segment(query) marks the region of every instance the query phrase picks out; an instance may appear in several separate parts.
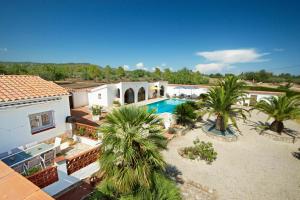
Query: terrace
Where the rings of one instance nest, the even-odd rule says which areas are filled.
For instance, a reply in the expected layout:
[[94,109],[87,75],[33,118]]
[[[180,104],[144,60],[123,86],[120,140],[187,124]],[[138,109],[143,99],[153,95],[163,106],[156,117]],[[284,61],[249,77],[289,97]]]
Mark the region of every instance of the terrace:
[[[14,149],[10,152],[5,152],[2,156],[1,160],[10,167],[20,174],[21,174],[48,193],[48,194],[55,195],[69,187],[79,182],[83,179],[88,177],[99,170],[99,166],[98,163],[93,163],[97,160],[99,151],[98,149],[99,143],[97,140],[92,140],[88,138],[74,135],[73,138],[57,138],[43,142],[26,145]],[[94,156],[95,157],[90,157],[92,151]],[[89,160],[85,161],[86,155]],[[75,168],[70,166],[79,166]],[[70,167],[72,171],[69,170]]]

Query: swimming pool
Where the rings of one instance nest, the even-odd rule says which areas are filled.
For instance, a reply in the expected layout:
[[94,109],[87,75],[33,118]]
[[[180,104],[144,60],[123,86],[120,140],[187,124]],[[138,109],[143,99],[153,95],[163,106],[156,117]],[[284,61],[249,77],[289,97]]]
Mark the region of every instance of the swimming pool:
[[165,100],[153,103],[147,105],[148,111],[155,109],[157,114],[168,112],[166,113],[173,113],[174,110],[176,106],[185,102],[187,100],[177,99],[169,99]]

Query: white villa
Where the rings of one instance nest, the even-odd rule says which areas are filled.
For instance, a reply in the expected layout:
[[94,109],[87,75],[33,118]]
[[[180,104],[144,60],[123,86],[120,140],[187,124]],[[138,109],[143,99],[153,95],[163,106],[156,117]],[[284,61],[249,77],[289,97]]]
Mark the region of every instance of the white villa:
[[102,85],[98,87],[86,89],[82,89],[71,91],[72,97],[72,103],[75,108],[88,105],[90,107],[94,105],[100,105],[104,107],[109,107],[113,105],[114,101],[118,101],[122,105],[139,102],[154,98],[161,97],[166,97],[167,93],[166,91],[168,84],[166,81],[160,81],[151,83],[145,82],[122,82],[115,84],[108,84]]
[[[165,81],[159,81],[151,83],[147,82],[122,82],[114,84],[107,84],[92,88],[78,89],[70,90],[71,95],[70,100],[74,108],[78,108],[84,106],[90,107],[94,105],[100,105],[104,107],[111,107],[116,100],[122,105],[141,102],[160,97],[164,98],[169,97],[181,97],[196,98],[203,94],[207,93],[210,86],[206,85],[193,85],[173,84],[169,84]],[[279,92],[255,91],[248,91],[247,95],[248,99],[242,104],[247,105],[251,105],[263,98],[275,95],[282,94]]]
[[[98,124],[91,125],[88,117],[92,114],[88,108],[94,105],[98,105],[108,108],[112,107],[117,102],[121,105],[140,103],[144,105],[169,98],[177,97],[184,98],[198,98],[200,95],[208,92],[210,86],[198,85],[189,85],[169,84],[165,81],[159,81],[151,83],[147,82],[122,82],[114,84],[107,84],[92,88],[77,89],[69,90],[49,81],[44,80],[38,76],[20,75],[0,75],[0,169],[13,169],[20,174],[24,175],[28,180],[32,181],[45,192],[48,199],[52,196],[60,195],[73,185],[76,185],[81,180],[89,177],[100,169],[97,159],[101,142],[101,137],[97,131]],[[274,92],[248,91],[249,101],[242,103],[248,105],[254,103],[262,98],[282,94]],[[164,120],[165,128],[170,127],[173,116],[171,112],[168,113],[164,111],[160,114]],[[77,119],[74,114],[75,109],[71,109],[73,118],[69,118],[71,114],[70,108],[80,108],[77,111],[82,118]],[[28,172],[35,167],[40,167],[41,170],[32,175]],[[83,127],[85,131],[83,136],[77,132]],[[15,193],[13,192],[9,194],[12,198]],[[81,107],[87,111],[82,113]],[[97,138],[90,137],[96,134]],[[20,184],[25,180],[17,182]],[[58,146],[55,141],[59,141]],[[77,121],[79,119],[84,122]],[[61,161],[59,157],[63,157]],[[15,197],[11,199],[19,199]]]
[[0,135],[1,139],[0,144],[0,153],[9,151],[20,146],[32,143],[40,142],[67,133],[71,131],[71,125],[66,122],[66,118],[70,116],[69,101],[69,94],[67,90],[52,82],[44,80],[37,76],[19,75],[5,75],[0,77]]

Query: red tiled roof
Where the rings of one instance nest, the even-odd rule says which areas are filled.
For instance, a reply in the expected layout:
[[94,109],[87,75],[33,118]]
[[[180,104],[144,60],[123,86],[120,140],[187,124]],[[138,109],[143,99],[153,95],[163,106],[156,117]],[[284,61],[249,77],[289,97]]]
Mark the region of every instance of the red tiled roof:
[[54,96],[69,95],[68,91],[64,88],[50,81],[47,81],[37,76],[25,75],[0,75],[0,102],[8,102],[20,100],[24,100],[38,98],[49,97]]
[[32,183],[24,177],[16,172],[1,161],[0,162],[0,199],[3,200],[42,200],[40,199],[47,200],[52,200],[54,199],[44,192],[38,187]]

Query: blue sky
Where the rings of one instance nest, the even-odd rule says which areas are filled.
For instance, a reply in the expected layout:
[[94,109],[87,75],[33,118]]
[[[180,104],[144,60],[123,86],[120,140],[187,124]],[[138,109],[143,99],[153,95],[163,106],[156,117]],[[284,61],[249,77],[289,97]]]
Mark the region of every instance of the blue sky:
[[300,1],[268,1],[264,0],[256,1],[223,1],[219,0],[201,1],[115,1],[111,0],[95,1],[74,1],[51,0],[27,1],[0,0],[0,61],[11,61],[56,62],[86,62],[100,65],[123,66],[130,69],[143,68],[150,70],[154,67],[178,69],[185,67],[207,73],[215,72],[228,73],[237,73],[265,69],[276,73],[287,72],[300,75]]

